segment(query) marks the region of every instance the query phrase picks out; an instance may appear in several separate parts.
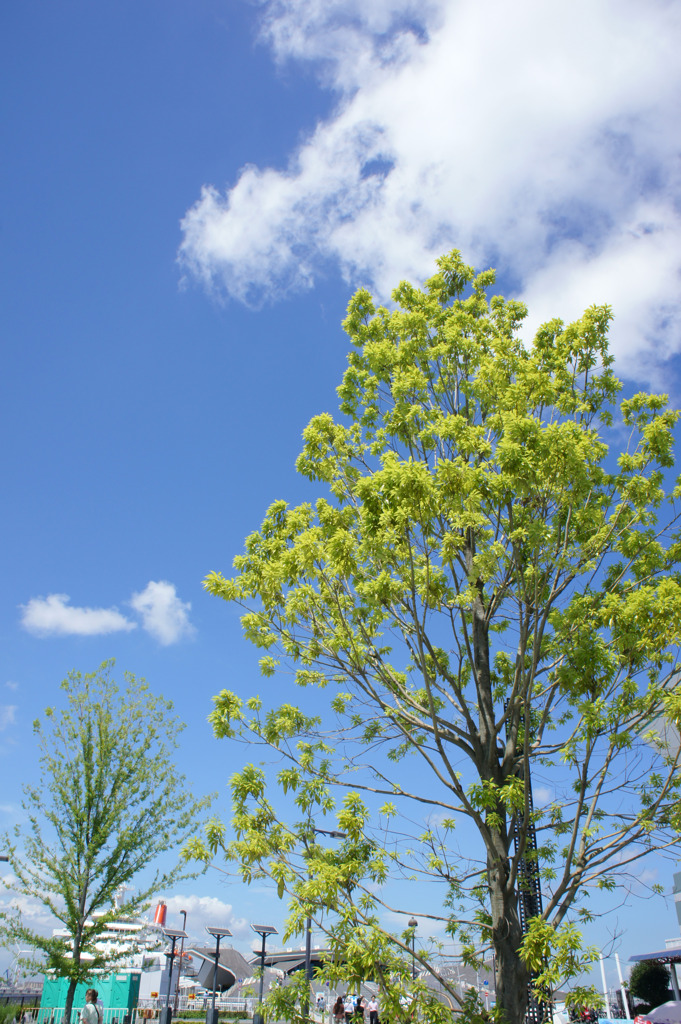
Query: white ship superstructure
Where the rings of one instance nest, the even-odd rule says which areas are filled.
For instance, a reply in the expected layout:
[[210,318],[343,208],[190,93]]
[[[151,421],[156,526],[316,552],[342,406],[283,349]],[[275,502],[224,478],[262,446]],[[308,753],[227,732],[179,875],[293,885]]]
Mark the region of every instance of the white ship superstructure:
[[[117,972],[160,970],[165,966],[166,959],[163,952],[167,942],[164,935],[164,928],[166,916],[166,905],[164,901],[159,901],[152,922],[143,917],[121,916],[110,921],[98,937],[95,946],[98,951],[112,956],[113,965]],[[52,931],[55,938],[70,938],[70,932],[63,928]],[[88,922],[91,927],[98,918],[105,916],[104,911],[93,914],[93,920]],[[114,909],[119,905],[119,898],[114,901]],[[83,954],[83,958],[87,959],[88,954]]]
[[[177,949],[171,978],[169,974],[169,943],[164,931],[167,911],[165,901],[161,900],[157,904],[152,921],[145,918],[120,915],[112,919],[98,937],[95,946],[98,951],[112,956],[111,968],[116,975],[141,973],[139,999],[171,998],[177,992],[196,987],[195,974],[190,953]],[[67,929],[57,929],[52,932],[55,937],[71,938]],[[120,892],[114,902],[114,911],[123,903]],[[92,925],[97,917],[104,917],[104,912],[93,915]],[[83,954],[83,959],[87,959],[87,954]]]

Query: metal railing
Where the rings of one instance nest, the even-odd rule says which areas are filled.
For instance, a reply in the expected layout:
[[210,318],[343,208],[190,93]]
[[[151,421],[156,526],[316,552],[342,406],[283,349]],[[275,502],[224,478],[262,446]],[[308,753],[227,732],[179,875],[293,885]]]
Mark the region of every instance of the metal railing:
[[[125,1005],[124,1007],[109,1007],[103,1008],[102,1024],[136,1024],[136,1010],[130,1011]],[[65,1007],[41,1007],[37,1012],[37,1016],[33,1018],[35,1024],[62,1024]],[[74,1006],[71,1013],[71,1024],[77,1024],[82,1007]]]
[[[215,1004],[216,1010],[239,1011],[245,1011],[256,1004],[257,1000],[253,997],[249,1000],[245,998],[223,998],[217,997]],[[180,996],[178,1000],[178,1012],[173,1016],[180,1016],[182,1011],[193,1010],[205,1010],[211,1001],[211,993],[206,996],[200,996],[194,999]],[[138,1012],[149,1010],[156,1011],[166,1006],[166,997],[140,998],[137,1005]],[[142,1012],[138,1016],[143,1017]]]

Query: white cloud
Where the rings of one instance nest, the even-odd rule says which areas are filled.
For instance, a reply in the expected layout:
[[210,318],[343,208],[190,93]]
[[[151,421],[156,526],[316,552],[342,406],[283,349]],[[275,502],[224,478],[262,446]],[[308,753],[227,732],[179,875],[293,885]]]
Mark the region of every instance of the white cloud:
[[454,245],[479,266],[491,262],[515,280],[520,291],[547,315],[574,315],[594,301],[613,303],[617,317],[611,337],[625,369],[635,370],[638,356],[664,358],[681,349],[679,326],[681,249],[678,159],[681,131],[677,110],[681,73],[681,7],[661,0],[559,0],[552,4],[523,0],[511,5],[495,0],[417,3],[406,0],[270,0],[264,6],[262,34],[278,60],[308,60],[340,95],[336,113],[313,130],[282,171],[247,166],[224,195],[210,186],[184,218],[181,261],[209,287],[254,305],[310,286],[330,262],[338,265],[349,282],[370,284],[383,298],[401,277],[422,278],[432,272],[434,256]]
[[534,804],[537,806],[543,806],[551,802],[554,798],[553,790],[546,786],[541,785],[534,787],[533,794]]
[[320,62],[325,82],[340,91],[349,91],[362,84],[374,65],[384,66],[405,60],[414,41],[414,36],[439,23],[441,3],[436,0],[374,0],[369,4],[362,0],[271,0],[266,4],[261,29],[261,38],[270,45],[278,62],[293,59]]
[[13,681],[8,681],[4,684],[9,690],[16,691],[18,688],[19,684]]
[[173,644],[182,638],[193,635],[194,628],[189,621],[188,614],[192,604],[182,602],[177,595],[175,586],[167,581],[150,581],[144,590],[133,595],[129,603],[141,616],[143,628],[163,645]]
[[9,726],[14,724],[16,715],[18,709],[16,705],[0,705],[0,732],[5,730]]
[[531,311],[524,332],[529,338],[540,323],[557,315],[567,321],[578,318],[587,305],[608,303],[612,306],[616,316],[613,332],[616,339],[619,369],[632,377],[657,378],[655,360],[663,360],[673,355],[681,335],[681,307],[679,300],[681,257],[681,216],[671,205],[665,206],[642,202],[632,210],[632,220],[611,233],[598,252],[589,251],[582,243],[565,243],[546,267],[539,269],[528,283],[524,297]]
[[172,896],[166,900],[167,908],[167,923],[169,927],[181,927],[182,921],[180,912],[184,909],[187,913],[187,934],[204,943],[209,942],[205,930],[207,926],[228,928],[234,937],[249,940],[253,934],[246,919],[236,916],[232,905],[223,901],[216,897],[192,895]]
[[0,912],[19,912],[25,923],[44,934],[49,930],[57,926],[57,919],[41,903],[37,898],[24,896],[15,892],[13,886],[17,880],[11,871],[0,876]]
[[440,828],[445,821],[452,821],[454,818],[454,813],[451,811],[439,811],[426,815],[425,822],[428,828],[436,829]]
[[26,630],[38,636],[71,635],[89,636],[107,634],[120,631],[129,631],[136,628],[136,624],[125,617],[115,608],[93,608],[69,606],[70,597],[65,594],[52,594],[45,597],[32,598],[26,605],[20,606],[22,610],[21,623]]
[[[70,606],[68,594],[52,594],[45,597],[32,598],[26,605],[20,606],[22,610],[21,623],[26,630],[38,636],[73,635],[88,636],[101,635],[119,631],[130,631],[137,628],[137,624],[119,612],[117,608],[91,608]],[[181,601],[177,595],[175,586],[167,581],[150,581],[142,592],[132,594],[129,604],[142,617],[142,627],[163,645],[168,645],[193,634],[195,630],[187,617],[192,605]]]

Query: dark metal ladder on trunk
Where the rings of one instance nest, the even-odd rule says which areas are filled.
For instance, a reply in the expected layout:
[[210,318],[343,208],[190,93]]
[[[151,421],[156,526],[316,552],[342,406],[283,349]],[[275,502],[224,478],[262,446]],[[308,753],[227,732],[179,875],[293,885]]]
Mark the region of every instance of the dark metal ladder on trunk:
[[[529,919],[542,914],[543,908],[539,867],[536,855],[537,847],[536,831],[533,818],[533,799],[530,775],[525,779],[522,767],[517,774],[523,779],[526,788],[529,817],[524,847],[525,853],[518,861],[516,888],[518,899],[518,912],[523,935],[527,935]],[[528,985],[528,1001],[525,1019],[527,1024],[539,1024],[546,1019],[552,1019],[552,1005],[538,1003],[532,991],[537,974],[532,972]],[[515,814],[512,820],[512,833],[516,856],[522,847],[522,838],[519,815]],[[523,715],[519,724],[524,728],[525,720]]]

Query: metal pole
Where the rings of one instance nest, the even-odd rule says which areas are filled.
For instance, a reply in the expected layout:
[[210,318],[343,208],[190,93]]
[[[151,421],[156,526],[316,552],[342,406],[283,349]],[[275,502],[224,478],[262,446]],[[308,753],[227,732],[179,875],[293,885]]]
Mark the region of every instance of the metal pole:
[[673,992],[675,1001],[679,1001],[681,998],[679,991],[678,978],[676,971],[676,962],[670,962],[668,966],[669,966]]
[[408,926],[413,929],[411,938],[412,946],[412,981],[414,981],[416,977],[415,958],[415,930],[418,925],[418,921],[413,917],[408,921]]
[[186,937],[186,933],[182,930],[176,929],[167,929],[163,929],[166,940],[171,939],[171,952],[165,954],[169,961],[168,977],[165,996],[165,1005],[162,1005],[159,1016],[159,1024],[168,1024],[172,1021],[173,1013],[171,1001],[172,974],[175,956],[175,948],[177,939],[181,937]]
[[253,1024],[264,1024],[264,1017],[262,1012],[264,983],[265,957],[266,939],[267,935],[274,935],[278,934],[276,928],[266,925],[261,925],[251,924],[252,930],[261,936],[262,942],[260,956],[260,975],[259,998],[258,1009],[253,1016]]
[[606,1015],[609,1019],[611,1016],[611,1010],[608,995],[605,971],[603,954],[599,955],[602,981],[604,998],[605,999]]
[[[310,997],[312,973],[311,964],[311,933],[312,921],[311,916],[308,916],[306,926],[305,965],[306,993],[301,1008],[301,1014],[304,1020],[309,1020]],[[325,830],[312,827],[312,831],[314,835],[322,835],[334,838],[346,838],[346,833],[335,830]],[[305,856],[308,857],[310,852],[307,840],[304,840],[306,849]],[[311,878],[309,866],[308,864],[308,878]]]
[[311,970],[311,928],[312,922],[311,917],[308,917],[306,931],[305,962],[306,993],[302,1008],[302,1015],[304,1020],[307,1020],[309,1016],[310,998]]
[[220,935],[216,935],[216,948],[214,966],[214,973],[212,994],[211,1013],[211,1021],[215,1022],[215,1006],[216,994],[217,976],[219,960],[220,939]]
[[631,1015],[626,988],[623,978],[619,955],[616,952],[615,957],[618,975],[623,1002],[623,1006],[627,1018],[631,1020]]
[[265,933],[262,933],[261,963],[261,974],[259,990],[259,1005],[262,1006],[263,998],[264,979],[265,959],[265,951],[266,937]]
[[170,993],[172,981],[172,973],[175,954],[175,947],[176,939],[174,935],[171,940],[171,950],[169,962],[169,974],[166,995],[166,1008],[170,1007]]
[[220,959],[220,944],[222,939],[232,935],[229,929],[208,926],[206,930],[216,942],[214,957],[214,967],[212,989],[210,1008],[205,1007],[205,999],[204,1006],[206,1010],[206,1024],[217,1024],[218,1020],[219,1014],[215,1007]]
[[[177,1014],[179,994],[181,973],[183,953],[184,955],[184,935],[181,940],[181,948],[179,956],[179,964],[178,975],[175,992],[174,1007],[174,1014]],[[180,913],[183,917],[183,923],[182,930],[185,931],[186,925],[187,912],[181,909]]]

